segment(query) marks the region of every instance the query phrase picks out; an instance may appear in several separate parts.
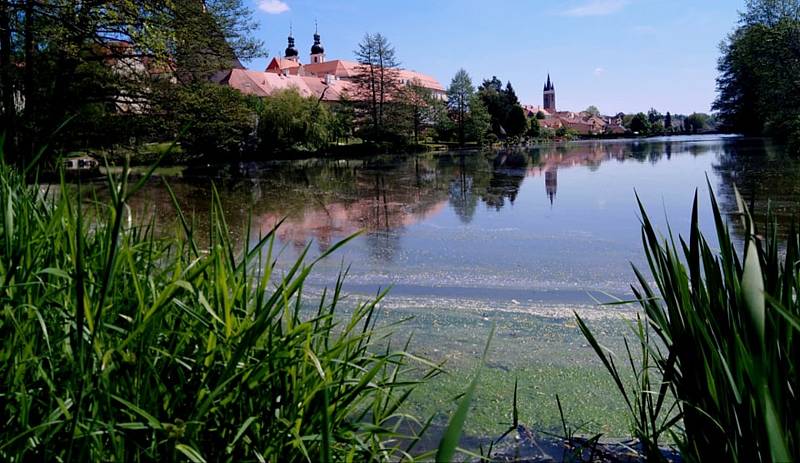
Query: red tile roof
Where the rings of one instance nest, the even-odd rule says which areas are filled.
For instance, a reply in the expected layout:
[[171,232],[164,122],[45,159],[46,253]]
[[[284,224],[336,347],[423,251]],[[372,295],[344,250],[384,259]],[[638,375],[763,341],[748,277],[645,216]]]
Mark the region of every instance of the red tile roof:
[[274,58],[270,63],[266,69],[266,73],[267,72],[281,73],[282,71],[295,69],[300,67],[301,65],[298,61],[281,58]]
[[[284,71],[291,75],[304,76],[311,76],[321,78],[328,76],[334,76],[339,79],[351,80],[357,77],[362,71],[362,66],[359,62],[344,60],[338,60],[326,61],[321,63],[307,64],[302,65],[293,61],[284,65],[281,63],[289,60],[275,58],[267,69],[268,72],[284,73]],[[446,90],[435,78],[415,71],[400,69],[398,72],[398,77],[404,85],[416,80],[424,87],[437,92],[444,93]]]
[[321,99],[325,101],[339,101],[344,98],[352,86],[350,82],[339,80],[328,81],[315,77],[307,77],[291,75],[287,76],[270,72],[264,72],[234,69],[221,83],[236,89],[245,94],[263,97],[269,96],[278,91],[292,89],[296,90],[301,96]]

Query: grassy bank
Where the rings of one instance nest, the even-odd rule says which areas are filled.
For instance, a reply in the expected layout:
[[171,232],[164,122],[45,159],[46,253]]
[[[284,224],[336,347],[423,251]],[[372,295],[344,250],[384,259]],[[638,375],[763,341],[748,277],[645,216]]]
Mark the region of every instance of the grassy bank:
[[[129,183],[126,174],[108,180],[110,201],[77,201],[79,186],[62,184],[59,195],[50,194],[44,186],[27,184],[17,171],[0,164],[0,343],[0,415],[0,459],[7,461],[320,461],[402,458],[414,436],[400,448],[394,439],[414,419],[397,412],[419,381],[437,374],[438,368],[407,353],[402,345],[387,343],[388,332],[375,328],[373,315],[378,298],[360,304],[348,318],[336,317],[341,281],[331,288],[310,317],[301,315],[304,281],[315,263],[301,261],[281,275],[274,275],[271,234],[244,250],[231,247],[229,232],[216,194],[208,217],[186,217],[178,212],[174,238],[157,238],[152,221],[140,226],[132,223],[127,203],[147,179]],[[193,222],[207,221],[212,231],[209,243],[194,240]]]

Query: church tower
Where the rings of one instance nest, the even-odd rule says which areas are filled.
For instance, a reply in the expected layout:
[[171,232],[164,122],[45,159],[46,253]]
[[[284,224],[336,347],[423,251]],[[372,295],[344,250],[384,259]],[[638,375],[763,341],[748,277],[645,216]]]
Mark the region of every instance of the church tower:
[[316,26],[314,37],[314,43],[311,50],[311,64],[317,64],[325,62],[325,53],[324,49],[321,44],[321,38],[318,31],[318,26]]
[[558,182],[558,168],[557,166],[551,169],[550,169],[545,172],[545,178],[546,192],[552,206],[553,206],[557,194]]
[[284,57],[288,60],[298,62],[299,60],[299,53],[295,46],[295,40],[291,28],[290,29],[290,33],[288,39],[288,47],[286,48]]
[[552,113],[556,112],[556,102],[555,87],[551,81],[549,73],[545,84],[543,94],[544,98],[543,105],[545,110]]

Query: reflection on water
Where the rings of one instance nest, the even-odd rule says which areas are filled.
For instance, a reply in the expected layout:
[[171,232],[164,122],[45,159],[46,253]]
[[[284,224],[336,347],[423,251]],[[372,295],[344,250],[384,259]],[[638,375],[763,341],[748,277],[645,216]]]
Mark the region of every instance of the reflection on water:
[[[208,221],[211,181],[216,184],[234,239],[241,248],[244,238],[253,241],[285,218],[276,236],[284,250],[280,262],[289,262],[310,242],[315,253],[328,249],[333,243],[360,230],[365,232],[338,257],[351,265],[352,287],[366,291],[392,284],[400,295],[459,295],[465,292],[496,301],[522,297],[532,303],[571,300],[568,294],[603,291],[626,294],[631,276],[629,261],[642,266],[635,191],[664,231],[668,220],[676,233],[687,230],[691,201],[696,188],[706,197],[706,175],[717,192],[726,211],[733,210],[733,185],[737,185],[756,210],[764,210],[768,197],[782,224],[795,217],[800,185],[800,164],[785,157],[780,149],[758,140],[712,137],[678,137],[640,141],[591,142],[488,153],[453,153],[412,156],[384,156],[363,160],[312,160],[240,165],[234,171],[186,172],[183,177],[168,179],[185,211],[194,217],[201,234]],[[132,205],[140,216],[154,212],[161,224],[173,224],[175,215],[163,185],[154,180]],[[329,284],[342,263],[337,260],[324,266],[315,277],[318,284]],[[244,231],[250,219],[254,230],[245,238]],[[703,220],[703,229],[711,235],[710,220]]]
[[[627,436],[622,404],[613,405],[614,390],[573,321],[574,309],[602,333],[604,344],[620,353],[627,326],[617,320],[633,316],[632,308],[598,308],[591,296],[609,292],[626,298],[633,278],[630,263],[644,268],[636,193],[661,231],[669,223],[676,234],[689,232],[691,203],[697,189],[701,198],[701,227],[714,246],[707,187],[707,177],[726,213],[734,210],[734,184],[758,212],[766,211],[768,198],[784,229],[796,218],[800,187],[800,164],[764,141],[711,137],[584,143],[489,153],[455,153],[380,157],[364,160],[313,160],[241,165],[233,171],[191,171],[169,181],[185,213],[196,222],[199,236],[207,235],[212,180],[216,186],[235,242],[240,249],[285,219],[277,234],[280,267],[286,268],[309,242],[312,254],[322,252],[338,240],[360,230],[365,232],[331,258],[319,264],[305,289],[313,296],[334,282],[343,264],[352,265],[344,290],[350,295],[343,307],[392,284],[393,288],[376,315],[383,323],[414,318],[397,329],[415,331],[415,353],[447,364],[454,376],[444,375],[431,384],[430,403],[421,398],[422,417],[452,405],[444,399],[461,393],[493,323],[497,329],[492,348],[492,367],[501,369],[482,390],[474,408],[495,417],[507,413],[511,383],[504,389],[497,384],[518,376],[524,398],[522,416],[537,422],[541,410],[552,409],[556,392],[565,403],[579,405],[590,416],[599,416],[600,431],[609,436]],[[154,214],[163,231],[179,232],[169,196],[160,180],[153,180],[135,199],[132,208],[138,219]],[[542,426],[560,426],[559,421],[541,421]],[[251,220],[252,234],[243,233]]]

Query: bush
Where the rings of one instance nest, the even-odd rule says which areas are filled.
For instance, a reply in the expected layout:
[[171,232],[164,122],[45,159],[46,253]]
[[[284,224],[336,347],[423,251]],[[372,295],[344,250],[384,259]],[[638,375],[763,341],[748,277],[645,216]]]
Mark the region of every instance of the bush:
[[186,131],[180,139],[182,146],[188,153],[212,158],[229,160],[231,155],[239,155],[248,150],[248,141],[253,140],[257,118],[250,99],[232,88],[209,83],[199,83],[180,87],[176,92],[173,110],[175,115],[175,132]]
[[398,460],[404,451],[394,439],[412,423],[398,411],[418,382],[440,371],[403,350],[386,347],[386,332],[374,329],[377,299],[360,304],[349,317],[338,313],[342,286],[341,279],[311,311],[303,294],[304,282],[317,261],[305,265],[301,260],[279,277],[274,266],[272,233],[241,252],[234,250],[216,192],[210,215],[211,243],[203,247],[179,209],[176,216],[183,238],[159,239],[154,225],[132,225],[127,201],[148,179],[131,185],[124,173],[120,179],[108,178],[110,200],[83,202],[75,188],[62,182],[59,195],[42,195],[39,185],[27,186],[21,175],[0,163],[0,326],[0,460],[5,461],[331,461]]
[[326,106],[313,97],[307,98],[300,95],[296,90],[291,89],[277,92],[269,97],[259,100],[258,105],[260,150],[266,152],[311,151],[316,151],[328,145],[335,136],[340,136],[336,127],[342,123],[334,118]]

